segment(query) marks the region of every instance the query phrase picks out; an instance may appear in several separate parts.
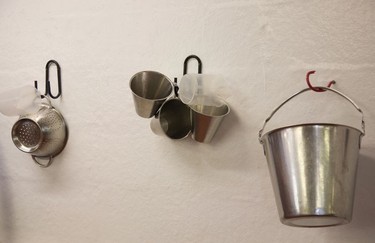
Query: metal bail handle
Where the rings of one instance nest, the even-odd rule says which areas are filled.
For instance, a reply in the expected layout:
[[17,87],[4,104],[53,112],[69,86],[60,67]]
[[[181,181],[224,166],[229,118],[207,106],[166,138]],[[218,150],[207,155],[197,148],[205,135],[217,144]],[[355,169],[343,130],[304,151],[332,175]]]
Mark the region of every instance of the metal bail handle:
[[[311,90],[309,87],[298,92],[291,96],[283,102],[277,107],[276,107],[270,115],[264,122],[262,129],[260,130],[258,135],[258,139],[261,144],[263,144],[261,138],[263,134],[264,129],[267,123],[280,108],[289,101],[298,95],[310,90]],[[362,128],[362,136],[366,135],[365,134],[365,126],[364,115],[362,111],[356,103],[351,99],[347,96],[340,92],[334,89],[328,87],[318,86],[314,88],[316,88],[333,92],[339,95],[347,100],[361,113],[362,117],[362,124],[361,122]]]

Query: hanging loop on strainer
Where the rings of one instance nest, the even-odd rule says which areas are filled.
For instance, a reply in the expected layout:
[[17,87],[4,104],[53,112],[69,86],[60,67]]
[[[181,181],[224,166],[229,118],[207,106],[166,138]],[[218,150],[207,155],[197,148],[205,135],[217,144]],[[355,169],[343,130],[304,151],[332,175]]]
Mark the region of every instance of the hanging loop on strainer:
[[[52,163],[53,158],[52,156],[46,157],[40,157],[32,155],[32,158],[34,162],[38,165],[43,168],[45,168],[49,167]],[[46,163],[41,163],[39,160],[39,159],[44,160],[48,159]]]

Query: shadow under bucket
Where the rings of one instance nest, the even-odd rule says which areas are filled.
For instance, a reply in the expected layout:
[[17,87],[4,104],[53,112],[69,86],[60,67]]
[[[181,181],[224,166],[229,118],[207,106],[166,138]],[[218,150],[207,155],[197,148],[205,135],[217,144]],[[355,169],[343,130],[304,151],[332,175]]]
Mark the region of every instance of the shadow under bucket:
[[215,99],[216,104],[209,105],[208,103],[204,104],[190,105],[191,110],[192,114],[191,113],[192,121],[192,137],[195,141],[203,143],[208,143],[212,140],[225,116],[229,114],[230,110],[229,106],[225,102],[221,100]]
[[130,87],[133,94],[133,98],[136,111],[138,115],[144,118],[149,118],[155,115],[157,111],[164,102],[171,94],[173,90],[173,86],[170,80],[164,75],[158,72],[152,71],[144,71],[136,73],[131,79],[130,82]]
[[259,139],[263,146],[267,161],[279,214],[282,223],[290,226],[305,227],[322,227],[338,225],[349,223],[352,217],[358,159],[361,139],[364,134],[364,125],[363,114],[359,107],[349,98],[335,90],[324,87],[318,87],[336,93],[349,100],[362,115],[362,124],[363,132],[355,128],[343,125],[318,123],[314,124],[306,124],[284,127],[270,131],[262,136],[263,130],[266,124],[279,108],[292,98],[310,89],[302,90],[285,101],[268,117],[259,133]]

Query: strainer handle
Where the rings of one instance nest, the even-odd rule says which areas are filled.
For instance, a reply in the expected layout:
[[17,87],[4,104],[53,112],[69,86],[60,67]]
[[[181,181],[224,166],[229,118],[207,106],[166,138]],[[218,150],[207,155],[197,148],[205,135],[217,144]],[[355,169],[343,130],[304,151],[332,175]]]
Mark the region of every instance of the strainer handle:
[[[52,156],[46,157],[40,157],[33,155],[32,154],[32,158],[36,164],[43,168],[45,168],[49,167],[52,163],[53,158]],[[38,161],[38,159],[44,159],[44,161],[47,157],[48,160],[46,164],[44,164]]]
[[52,106],[53,108],[52,103],[49,97],[45,95],[42,95],[42,99],[46,99],[46,101],[47,101],[49,106],[52,108]]
[[[261,144],[263,143],[261,139],[265,127],[267,123],[280,108],[289,101],[298,95],[307,91],[311,90],[309,87],[298,92],[291,96],[283,102],[277,107],[276,107],[266,120],[265,120],[262,128],[259,132],[258,137],[258,139]],[[366,135],[365,134],[365,126],[364,115],[362,111],[356,103],[351,99],[347,96],[340,92],[334,89],[326,87],[321,86],[317,86],[316,88],[330,91],[335,93],[341,96],[347,100],[361,113],[362,119],[361,126],[362,124],[362,136]]]

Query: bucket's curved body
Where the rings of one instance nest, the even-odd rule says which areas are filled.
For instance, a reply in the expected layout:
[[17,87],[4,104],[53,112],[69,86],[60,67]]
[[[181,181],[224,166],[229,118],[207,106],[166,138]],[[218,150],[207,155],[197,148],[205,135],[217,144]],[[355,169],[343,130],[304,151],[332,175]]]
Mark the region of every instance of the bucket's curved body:
[[332,124],[304,124],[277,129],[269,132],[261,137],[268,164],[281,222],[287,225],[305,227],[330,226],[344,224],[350,222],[352,215],[358,157],[362,132],[357,129],[348,126]]

